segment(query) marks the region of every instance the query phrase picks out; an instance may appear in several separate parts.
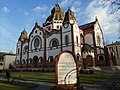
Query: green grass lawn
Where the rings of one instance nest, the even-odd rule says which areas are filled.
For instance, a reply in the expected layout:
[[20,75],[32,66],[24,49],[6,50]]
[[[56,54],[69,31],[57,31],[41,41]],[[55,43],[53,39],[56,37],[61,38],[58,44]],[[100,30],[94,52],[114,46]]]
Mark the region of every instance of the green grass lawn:
[[[53,72],[13,72],[11,75],[12,78],[14,78],[26,80],[38,81],[43,82],[55,83],[55,73]],[[106,74],[105,71],[99,71],[99,73],[91,74],[80,74],[80,83],[83,84],[94,84],[99,82],[105,79],[106,77],[107,79],[110,75],[111,74]]]
[[95,84],[100,82],[106,78],[107,78],[111,75],[106,74],[102,75],[104,74],[80,74],[80,83],[83,84]]
[[13,78],[25,80],[37,81],[44,82],[55,83],[55,73],[53,72],[48,73],[50,72],[14,72],[12,73],[11,74],[12,79]]
[[29,88],[36,86],[32,84],[33,85],[24,83],[16,82],[12,82],[4,81],[0,80],[0,90],[29,90]]
[[[55,73],[53,72],[12,72],[11,75],[12,78],[20,79],[24,80],[28,80],[35,81],[44,82],[55,83]],[[99,82],[105,79],[106,78],[107,78],[111,75],[104,72],[106,71],[99,71],[98,73],[92,74],[80,74],[80,83],[83,84],[94,84]],[[1,73],[0,77],[6,77],[4,75],[6,74],[2,73]]]

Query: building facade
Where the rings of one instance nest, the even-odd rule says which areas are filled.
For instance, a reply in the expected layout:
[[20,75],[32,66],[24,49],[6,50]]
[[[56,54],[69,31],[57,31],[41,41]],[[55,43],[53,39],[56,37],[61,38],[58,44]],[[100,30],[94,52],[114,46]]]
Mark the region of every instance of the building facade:
[[0,53],[0,70],[5,70],[9,69],[9,67],[10,65],[14,67],[15,65],[15,58],[16,58],[15,54],[10,52],[11,53],[1,52]]
[[46,19],[45,23],[41,26],[38,25],[38,22],[36,22],[34,27],[29,35],[26,34],[28,33],[24,30],[21,34],[18,40],[16,50],[16,69],[18,70],[22,69],[23,70],[36,70],[51,71],[55,70],[55,61],[61,51],[68,50],[72,52],[76,57],[76,60],[79,60],[79,65],[82,66],[93,66],[106,65],[104,50],[104,43],[103,45],[104,40],[102,30],[100,27],[97,17],[95,21],[90,23],[79,26],[77,21],[74,15],[74,12],[69,9],[71,8],[68,8],[67,12],[64,13],[64,12],[59,5],[60,4],[56,4],[56,5],[51,11],[51,15]]
[[108,56],[107,54],[108,58],[108,64],[111,66],[115,65],[120,66],[120,42],[114,42],[114,43],[107,45],[108,51]]

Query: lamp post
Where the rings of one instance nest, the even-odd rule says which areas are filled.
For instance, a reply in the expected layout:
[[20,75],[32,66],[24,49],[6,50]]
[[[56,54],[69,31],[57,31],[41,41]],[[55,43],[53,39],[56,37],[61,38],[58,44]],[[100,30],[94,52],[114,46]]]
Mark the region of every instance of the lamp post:
[[23,42],[23,38],[21,38],[21,48],[20,59],[20,79],[21,77],[21,70],[22,58],[22,52]]
[[44,31],[45,35],[44,33],[44,47],[45,45],[44,50],[44,55],[43,68],[43,73],[45,70],[46,67],[47,69],[46,64],[46,31]]

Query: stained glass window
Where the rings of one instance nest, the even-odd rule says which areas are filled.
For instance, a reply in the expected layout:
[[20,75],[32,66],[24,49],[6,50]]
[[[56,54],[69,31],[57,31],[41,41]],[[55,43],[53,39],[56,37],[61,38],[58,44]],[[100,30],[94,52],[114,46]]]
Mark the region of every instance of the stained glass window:
[[37,37],[34,41],[34,47],[37,48],[39,47],[40,41]]
[[65,42],[66,46],[68,46],[69,40],[69,36],[67,34],[65,37]]

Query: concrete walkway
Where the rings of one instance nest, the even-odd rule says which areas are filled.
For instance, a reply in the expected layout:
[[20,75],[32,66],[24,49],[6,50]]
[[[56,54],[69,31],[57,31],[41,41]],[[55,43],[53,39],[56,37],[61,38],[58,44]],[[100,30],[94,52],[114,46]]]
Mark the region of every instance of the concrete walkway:
[[[99,83],[95,84],[83,84],[83,87],[87,90],[114,90],[114,86],[115,87],[117,83],[120,83],[120,71],[118,70],[119,71],[115,71],[113,74],[112,72],[112,76]],[[109,73],[109,72],[108,71],[108,73]]]
[[[50,90],[54,85],[55,87],[55,84],[42,82],[31,81],[27,81],[23,80],[15,79],[10,78],[9,81],[10,82],[19,82],[23,83],[36,84],[32,87],[28,88],[28,90]],[[7,81],[8,81],[8,79],[0,78],[0,80]]]

